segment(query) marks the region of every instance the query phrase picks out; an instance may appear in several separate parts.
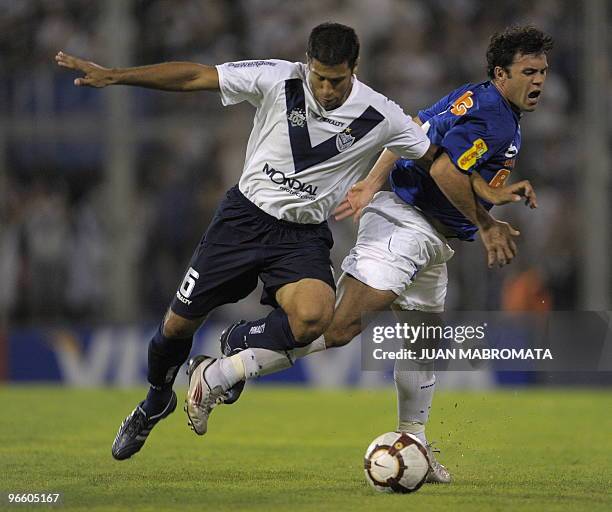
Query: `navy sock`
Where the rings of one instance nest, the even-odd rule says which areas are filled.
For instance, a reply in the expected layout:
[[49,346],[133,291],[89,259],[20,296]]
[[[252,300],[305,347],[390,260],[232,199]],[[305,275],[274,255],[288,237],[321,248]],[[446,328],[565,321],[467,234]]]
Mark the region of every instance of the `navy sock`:
[[167,405],[172,394],[172,387],[180,366],[186,361],[190,352],[193,338],[168,338],[163,335],[161,325],[149,344],[148,353],[148,380],[151,385],[143,406],[149,416],[161,412]]
[[290,327],[288,318],[285,312],[281,308],[277,308],[266,317],[255,321],[247,322],[234,328],[229,337],[229,343],[232,347],[255,348],[263,348],[271,350],[280,351],[289,350],[295,348],[296,342]]
[[150,387],[142,407],[146,412],[148,417],[155,415],[163,411],[168,404],[172,395],[172,388],[167,388],[157,389],[156,387],[150,386]]

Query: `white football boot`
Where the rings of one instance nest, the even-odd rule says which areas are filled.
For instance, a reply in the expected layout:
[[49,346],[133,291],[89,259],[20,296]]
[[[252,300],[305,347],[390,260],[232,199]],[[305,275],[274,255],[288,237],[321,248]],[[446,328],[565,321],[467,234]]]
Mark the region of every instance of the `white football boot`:
[[430,462],[430,469],[426,478],[425,483],[430,483],[447,484],[451,483],[451,477],[450,473],[446,467],[438,462],[435,457],[434,452],[439,454],[440,450],[434,450],[431,443],[428,443],[426,446],[427,451]]
[[217,359],[204,356],[196,356],[189,361],[187,372],[189,379],[189,385],[184,409],[188,417],[188,424],[195,433],[199,435],[204,435],[207,431],[207,427],[208,419],[214,407],[221,402],[224,395],[224,391],[221,386],[216,386],[212,389],[206,379],[206,371]]

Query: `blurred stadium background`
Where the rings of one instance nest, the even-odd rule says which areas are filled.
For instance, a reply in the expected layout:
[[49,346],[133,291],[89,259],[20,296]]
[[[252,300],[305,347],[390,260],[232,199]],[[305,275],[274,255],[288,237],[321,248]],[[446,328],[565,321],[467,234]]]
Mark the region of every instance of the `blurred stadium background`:
[[[481,242],[461,245],[450,265],[448,308],[468,310],[609,310],[612,284],[610,273],[610,125],[612,121],[612,73],[607,32],[612,25],[612,10],[607,0],[576,1],[376,0],[286,2],[267,0],[220,1],[178,0],[0,0],[0,382],[53,381],[76,386],[145,385],[147,342],[181,279],[190,256],[224,191],[238,181],[253,113],[248,105],[224,109],[214,93],[168,93],[125,87],[92,90],[73,87],[73,75],[56,67],[52,58],[59,49],[110,66],[142,65],[167,60],[192,60],[209,64],[251,58],[303,59],[308,32],[318,22],[333,20],[355,26],[363,44],[359,77],[403,106],[411,115],[461,83],[485,80],[485,48],[492,33],[513,22],[530,22],[555,36],[545,93],[536,113],[524,116],[523,147],[513,180],[529,178],[538,192],[540,208],[535,212],[516,206],[498,210],[496,215],[521,229],[520,256],[510,267],[487,272]],[[343,350],[315,357],[269,380],[302,382],[318,386],[377,386],[391,383],[385,375],[360,371],[358,343]],[[608,375],[506,375],[488,371],[442,376],[442,384],[456,388],[525,383],[552,384],[571,383],[612,384]],[[257,292],[249,300],[217,311],[198,339],[195,350],[216,351],[217,332],[234,319],[255,317],[260,311]],[[331,224],[335,235],[334,261],[338,265],[353,243],[356,228],[349,222]]]

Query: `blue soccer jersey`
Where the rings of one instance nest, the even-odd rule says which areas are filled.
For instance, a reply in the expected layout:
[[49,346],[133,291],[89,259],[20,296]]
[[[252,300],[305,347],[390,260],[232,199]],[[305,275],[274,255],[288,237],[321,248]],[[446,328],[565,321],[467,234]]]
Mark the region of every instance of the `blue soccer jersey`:
[[[442,148],[457,168],[466,173],[478,172],[489,185],[495,187],[502,187],[514,166],[521,142],[519,120],[520,114],[512,108],[491,82],[487,81],[479,84],[467,84],[457,89],[430,107],[420,111],[418,115],[431,142]],[[452,231],[456,237],[465,240],[473,240],[478,228],[455,208],[438,187],[427,171],[410,160],[401,159],[396,164],[390,179],[393,190],[404,201],[419,208],[427,215],[440,221]],[[488,211],[493,205],[479,199]]]

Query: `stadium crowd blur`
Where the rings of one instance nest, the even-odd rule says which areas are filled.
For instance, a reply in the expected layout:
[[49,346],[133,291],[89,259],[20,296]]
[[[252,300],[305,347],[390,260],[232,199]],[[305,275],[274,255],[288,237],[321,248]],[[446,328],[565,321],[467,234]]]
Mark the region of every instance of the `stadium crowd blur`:
[[[579,150],[574,141],[580,127],[577,116],[580,37],[578,22],[572,14],[575,2],[560,0],[479,2],[475,0],[371,0],[298,2],[270,1],[133,0],[129,22],[133,30],[132,66],[170,60],[190,60],[211,64],[250,58],[303,60],[308,32],[317,23],[333,19],[354,26],[363,42],[359,78],[396,101],[411,115],[462,83],[486,80],[485,51],[490,34],[513,22],[530,22],[555,36],[545,94],[536,113],[526,115],[522,123],[523,147],[512,180],[529,178],[537,189],[540,207],[536,212],[515,205],[497,210],[497,217],[510,221],[521,230],[520,257],[506,269],[487,271],[481,242],[454,244],[456,255],[450,264],[449,309],[571,309],[576,307],[578,259],[575,184],[580,173]],[[2,181],[0,220],[0,306],[12,323],[65,320],[103,323],[109,294],[107,273],[115,258],[108,227],[104,169],[105,140],[100,131],[76,140],[62,133],[37,135],[35,131],[6,138],[6,171]],[[224,191],[238,181],[253,113],[249,105],[223,109],[215,93],[165,93],[130,88],[131,116],[143,122],[163,126],[167,119],[175,120],[172,130],[160,131],[159,137],[134,138],[137,149],[137,193],[134,218],[138,256],[138,320],[157,319],[176,289],[192,252]],[[59,49],[109,65],[103,49],[109,35],[99,22],[101,3],[83,0],[1,1],[0,108],[9,119],[58,120],[65,116],[103,120],[102,92],[72,86],[72,75],[54,66],[53,56]],[[350,221],[332,223],[336,241],[334,252],[336,269],[354,241],[355,228]]]

